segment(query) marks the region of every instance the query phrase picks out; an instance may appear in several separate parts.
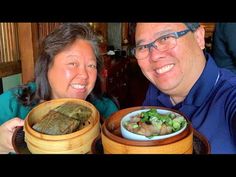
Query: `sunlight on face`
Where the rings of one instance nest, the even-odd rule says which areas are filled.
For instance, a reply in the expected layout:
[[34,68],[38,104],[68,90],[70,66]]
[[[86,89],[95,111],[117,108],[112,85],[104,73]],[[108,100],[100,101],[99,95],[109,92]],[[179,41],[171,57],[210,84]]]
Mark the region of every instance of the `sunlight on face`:
[[90,93],[94,87],[96,81],[97,75],[97,70],[96,57],[93,50],[92,45],[88,41],[80,39],[75,41],[74,43],[55,56],[54,61],[48,72],[48,78],[52,91],[52,98],[74,98],[85,99]]
[[[167,94],[173,94],[181,92],[187,92],[192,87],[193,83],[197,80],[201,73],[204,67],[205,61],[201,47],[199,41],[195,39],[204,40],[204,35],[198,35],[198,29],[195,33],[189,32],[183,36],[179,37],[176,41],[176,46],[166,51],[159,51],[155,48],[151,48],[148,57],[144,59],[139,59],[138,63],[144,75],[158,88],[163,92]],[[160,37],[167,35],[170,33],[182,31],[188,28],[182,23],[138,23],[137,25],[135,39],[136,37],[136,45],[145,45],[155,40]],[[164,37],[163,40],[167,40]]]

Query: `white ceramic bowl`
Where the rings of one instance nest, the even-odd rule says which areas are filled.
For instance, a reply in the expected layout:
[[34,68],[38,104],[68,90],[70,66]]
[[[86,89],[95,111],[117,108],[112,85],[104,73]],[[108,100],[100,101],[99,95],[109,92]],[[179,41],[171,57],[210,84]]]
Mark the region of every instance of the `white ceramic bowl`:
[[[179,130],[176,132],[171,133],[169,134],[163,135],[159,135],[151,137],[147,137],[143,135],[138,135],[140,134],[133,133],[127,130],[124,125],[124,122],[129,121],[131,117],[135,116],[141,113],[141,112],[145,112],[151,110],[149,109],[142,109],[144,110],[140,110],[132,112],[126,115],[121,119],[120,126],[122,136],[127,139],[134,140],[146,141],[155,140],[159,140],[167,138],[172,137],[179,134],[184,131],[187,126],[187,123]],[[172,111],[160,109],[157,109],[157,112],[161,114],[166,114],[172,112]],[[175,112],[174,112],[172,113],[179,114]],[[178,114],[181,116],[183,115]]]

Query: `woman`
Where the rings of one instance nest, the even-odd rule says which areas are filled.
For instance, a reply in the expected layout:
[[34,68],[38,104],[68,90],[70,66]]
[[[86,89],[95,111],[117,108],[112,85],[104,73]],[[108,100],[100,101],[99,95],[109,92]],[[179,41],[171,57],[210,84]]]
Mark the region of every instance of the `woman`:
[[23,126],[24,122],[23,120],[31,109],[41,102],[53,99],[62,98],[77,98],[89,101],[96,106],[102,116],[106,118],[112,113],[118,110],[116,106],[109,98],[103,97],[100,87],[100,80],[101,78],[99,74],[102,68],[102,64],[97,43],[97,39],[89,27],[84,24],[74,23],[65,23],[58,28],[46,37],[42,45],[41,52],[36,64],[35,71],[35,81],[23,86],[8,91],[0,95],[0,107],[2,108],[0,111],[0,135],[0,153],[5,153],[14,152],[11,141],[14,130],[18,126]]

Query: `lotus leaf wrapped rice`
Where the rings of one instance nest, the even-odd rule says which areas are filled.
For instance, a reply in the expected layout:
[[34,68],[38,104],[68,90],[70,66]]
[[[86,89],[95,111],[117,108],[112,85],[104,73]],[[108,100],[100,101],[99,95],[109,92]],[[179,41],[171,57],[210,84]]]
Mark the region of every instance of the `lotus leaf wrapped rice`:
[[59,112],[67,116],[83,122],[87,120],[91,115],[92,112],[91,109],[82,105],[80,105],[77,103],[69,102],[67,102],[63,104],[54,109],[57,112]]
[[68,102],[61,105],[59,106],[54,109],[49,111],[39,122],[35,124],[32,128],[41,133],[47,134],[50,135],[61,135],[71,133],[79,129],[81,124],[88,120],[88,119],[91,115],[92,112],[90,108],[72,102]]
[[76,120],[63,115],[63,114],[54,111],[50,111],[41,121],[33,126],[33,130],[34,129],[39,132],[46,134],[53,135],[59,135],[71,133],[79,127],[80,123],[81,122]]

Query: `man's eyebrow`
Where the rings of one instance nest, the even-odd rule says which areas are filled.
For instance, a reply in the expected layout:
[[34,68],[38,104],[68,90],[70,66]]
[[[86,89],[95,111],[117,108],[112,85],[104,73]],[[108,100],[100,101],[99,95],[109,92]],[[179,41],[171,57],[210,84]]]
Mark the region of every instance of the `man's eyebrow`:
[[[161,31],[160,31],[154,34],[154,35],[156,39],[162,36],[162,35],[166,35],[173,32],[174,31],[170,29],[166,29]],[[136,44],[136,46],[138,46],[145,41],[142,39],[140,40],[138,40]]]

